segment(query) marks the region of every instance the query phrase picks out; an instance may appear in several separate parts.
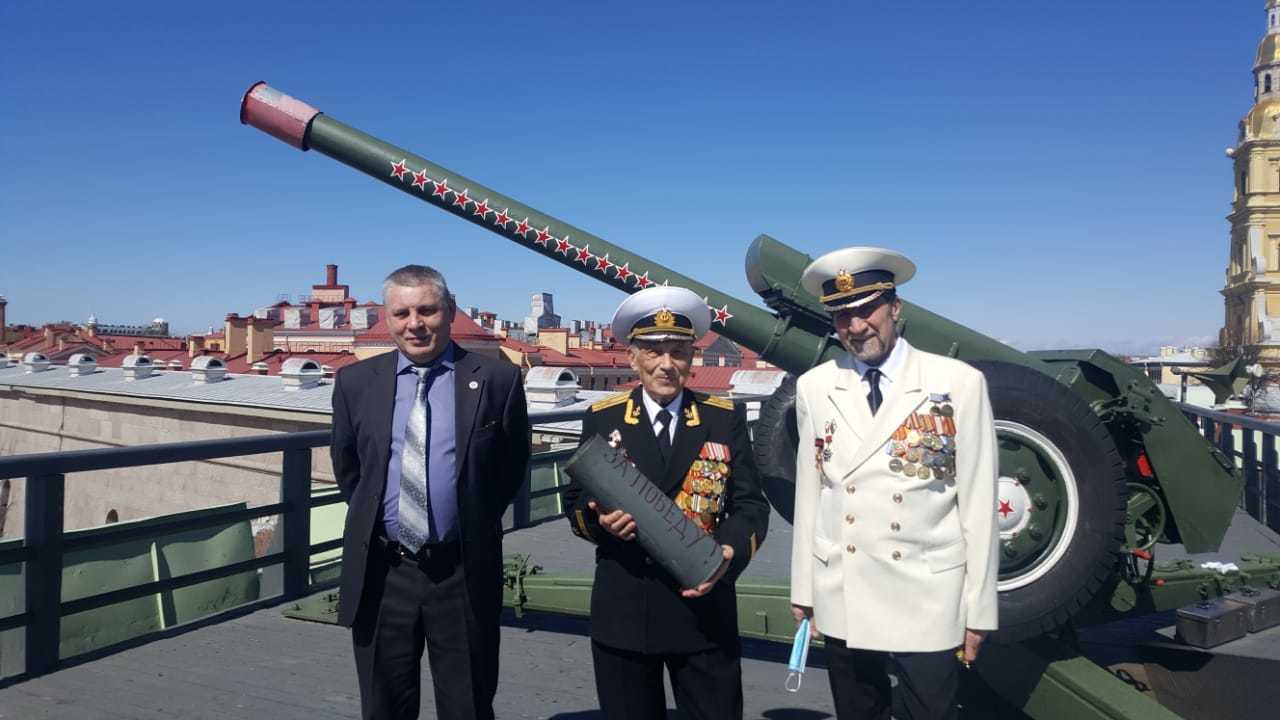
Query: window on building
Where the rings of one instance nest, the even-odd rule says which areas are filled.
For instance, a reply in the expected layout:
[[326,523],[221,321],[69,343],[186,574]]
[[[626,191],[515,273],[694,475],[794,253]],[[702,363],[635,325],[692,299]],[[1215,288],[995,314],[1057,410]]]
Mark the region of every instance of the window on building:
[[1267,93],[1271,92],[1272,86],[1272,80],[1270,74],[1266,74],[1264,77],[1264,88],[1263,92]]
[[106,516],[106,524],[118,523],[119,519],[118,513],[116,509],[110,509]]

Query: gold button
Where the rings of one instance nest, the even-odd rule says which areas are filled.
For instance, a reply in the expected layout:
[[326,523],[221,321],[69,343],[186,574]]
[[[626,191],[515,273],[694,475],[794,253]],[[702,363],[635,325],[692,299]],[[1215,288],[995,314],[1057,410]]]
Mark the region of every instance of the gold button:
[[896,532],[900,531],[901,527],[899,523],[897,522],[892,522],[891,525],[891,530]]
[[901,553],[898,551],[894,551],[892,554],[892,558],[896,561],[901,559]]
[[851,514],[847,514],[845,518],[847,523],[851,524],[853,523],[855,519],[853,515]]
[[899,493],[895,493],[893,496],[893,501],[896,503],[902,503],[904,497]]
[[855,486],[850,485],[848,486],[847,487],[847,493],[850,494],[854,494],[855,490]]
[[847,552],[851,553],[851,554],[856,552],[856,547],[852,544],[850,544],[846,546],[846,548]]

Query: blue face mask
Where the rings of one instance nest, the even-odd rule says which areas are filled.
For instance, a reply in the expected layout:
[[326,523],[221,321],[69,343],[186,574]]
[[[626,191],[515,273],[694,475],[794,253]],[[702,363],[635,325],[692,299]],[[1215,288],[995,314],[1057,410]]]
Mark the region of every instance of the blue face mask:
[[807,659],[810,641],[810,619],[806,618],[800,622],[796,632],[788,667],[789,672],[784,685],[785,689],[791,692],[799,692]]

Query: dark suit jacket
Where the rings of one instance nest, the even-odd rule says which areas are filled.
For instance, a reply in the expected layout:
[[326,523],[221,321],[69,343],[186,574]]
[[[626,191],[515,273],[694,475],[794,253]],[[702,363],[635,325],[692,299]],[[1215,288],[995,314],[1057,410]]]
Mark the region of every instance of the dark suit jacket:
[[686,474],[708,441],[729,447],[729,472],[715,534],[719,542],[734,547],[734,559],[722,580],[705,597],[684,599],[676,582],[634,541],[621,541],[599,526],[597,514],[586,505],[589,499],[575,483],[565,491],[573,533],[597,544],[597,564],[591,600],[591,629],[593,640],[612,647],[643,653],[693,653],[714,647],[737,648],[738,632],[735,582],[766,535],[770,509],[762,493],[751,450],[744,408],[727,400],[685,390],[670,463],[664,463],[638,388],[595,404],[583,421],[582,438],[598,435],[606,439],[616,430],[631,460],[647,478],[674,499],[682,489]]
[[[472,607],[480,617],[500,611],[502,574],[501,516],[525,478],[530,449],[526,401],[519,369],[507,362],[470,353],[455,345],[457,484],[461,551]],[[397,352],[390,352],[347,366],[338,372],[334,386],[331,457],[336,480],[348,505],[344,537],[339,623],[348,627],[354,622],[366,584],[367,559],[376,533],[381,532],[379,516],[385,490],[396,385]]]

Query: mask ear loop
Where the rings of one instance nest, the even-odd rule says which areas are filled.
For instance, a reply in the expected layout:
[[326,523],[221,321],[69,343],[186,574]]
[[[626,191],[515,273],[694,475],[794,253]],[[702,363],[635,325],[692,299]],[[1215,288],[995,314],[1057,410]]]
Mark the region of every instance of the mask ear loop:
[[793,671],[789,673],[787,678],[784,684],[784,688],[789,692],[795,693],[799,691],[802,683],[802,673]]

